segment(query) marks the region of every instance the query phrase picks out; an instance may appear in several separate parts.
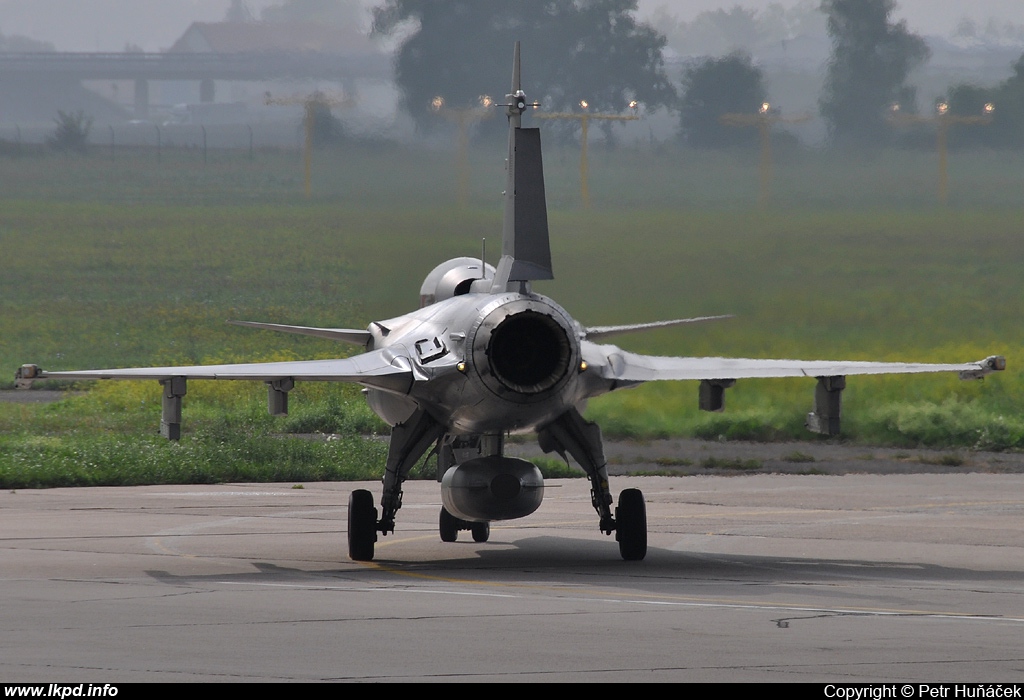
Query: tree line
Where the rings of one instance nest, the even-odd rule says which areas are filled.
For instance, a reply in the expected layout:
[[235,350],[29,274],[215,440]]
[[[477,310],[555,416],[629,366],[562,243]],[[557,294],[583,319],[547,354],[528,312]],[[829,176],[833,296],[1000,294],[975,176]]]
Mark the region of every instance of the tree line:
[[[730,128],[720,120],[727,113],[754,114],[768,98],[763,71],[743,51],[697,59],[684,67],[678,88],[667,75],[663,54],[668,39],[662,29],[679,31],[664,13],[654,16],[658,27],[636,20],[637,0],[430,0],[382,0],[373,10],[372,34],[396,42],[395,78],[401,93],[401,105],[421,129],[428,130],[445,123],[429,105],[439,94],[452,109],[477,107],[485,94],[500,101],[504,94],[491,94],[509,84],[510,38],[522,40],[527,92],[548,111],[578,111],[583,98],[590,112],[624,112],[630,104],[641,103],[646,110],[670,109],[679,115],[679,135],[694,147],[721,147],[756,142],[756,130]],[[904,113],[915,111],[915,90],[906,82],[911,71],[930,57],[924,40],[909,30],[905,22],[892,20],[897,0],[816,0],[832,46],[819,108],[833,145],[886,145],[909,137],[890,123],[891,105],[900,104]],[[977,114],[984,103],[997,105],[987,129],[954,129],[950,143],[996,147],[1024,147],[1024,54],[1008,79],[996,86],[955,85],[948,90],[948,115]],[[259,20],[270,22],[324,22],[346,24],[358,22],[362,7],[357,0],[281,0],[262,9]],[[738,8],[720,10],[687,28],[691,36],[715,28],[738,27],[753,43],[766,30],[756,24],[753,11]],[[789,14],[769,7],[764,25],[777,33],[813,22],[810,0]],[[0,50],[53,50],[23,38],[0,36]],[[256,20],[243,0],[233,0],[224,19],[237,22]],[[341,135],[340,124],[326,113],[316,123],[335,127],[333,137]],[[610,133],[612,121],[599,124]]]
[[[745,52],[699,59],[685,66],[679,90],[667,76],[662,53],[667,39],[657,28],[635,20],[636,0],[522,0],[513,4],[498,0],[386,0],[374,10],[373,33],[383,37],[403,37],[396,54],[396,77],[405,109],[424,130],[440,123],[426,106],[435,95],[444,94],[447,104],[472,106],[479,97],[508,83],[508,37],[523,41],[523,69],[528,78],[531,99],[538,99],[547,111],[579,110],[578,101],[585,95],[590,112],[621,112],[634,99],[650,110],[665,107],[679,112],[681,138],[696,147],[719,147],[757,140],[753,130],[727,128],[719,121],[722,113],[754,113],[768,97],[762,71]],[[910,31],[904,21],[893,21],[897,0],[821,0],[820,7],[832,45],[819,110],[833,144],[857,146],[890,144],[904,136],[887,120],[892,104],[914,112],[915,94],[907,79],[912,70],[926,61],[930,53],[923,39]],[[949,112],[978,111],[985,101],[998,104],[990,128],[958,131],[961,141],[995,146],[1024,145],[1024,55],[1007,81],[996,87],[952,86],[949,92]]]

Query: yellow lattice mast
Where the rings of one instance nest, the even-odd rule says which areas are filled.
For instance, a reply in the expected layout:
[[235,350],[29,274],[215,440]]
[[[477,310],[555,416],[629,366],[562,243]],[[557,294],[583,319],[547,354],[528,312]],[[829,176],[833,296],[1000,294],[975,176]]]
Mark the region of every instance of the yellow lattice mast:
[[781,123],[799,123],[809,120],[810,115],[801,115],[789,118],[785,118],[772,113],[770,103],[763,101],[757,113],[729,113],[721,115],[720,122],[726,126],[735,127],[757,127],[760,135],[759,192],[759,206],[763,208],[767,207],[769,203],[773,173],[771,139],[771,132],[773,125]]
[[992,122],[994,110],[994,104],[990,102],[983,106],[981,115],[973,116],[962,116],[949,113],[949,106],[947,102],[941,101],[936,104],[936,112],[934,116],[929,117],[917,115],[902,114],[898,103],[893,104],[890,108],[889,122],[897,125],[934,124],[936,128],[938,160],[938,193],[940,204],[946,206],[948,199],[948,152],[947,145],[949,128],[955,125],[987,125]]
[[550,119],[573,120],[579,121],[581,125],[581,157],[580,166],[581,200],[584,207],[589,209],[588,160],[588,128],[590,120],[629,121],[639,119],[635,112],[638,107],[637,101],[631,101],[628,106],[635,113],[628,115],[604,113],[588,113],[589,105],[588,100],[580,100],[579,105],[583,111],[567,113],[539,113],[534,116],[540,119]]
[[311,169],[316,113],[318,108],[347,107],[353,106],[355,102],[351,97],[341,96],[331,96],[319,90],[305,96],[296,96],[284,98],[275,98],[269,92],[265,93],[265,105],[304,105],[304,192],[307,199],[311,198]]
[[457,202],[460,207],[467,207],[470,171],[468,157],[469,127],[494,115],[492,98],[487,95],[482,95],[478,98],[479,106],[457,108],[446,106],[443,96],[435,96],[430,103],[431,111],[456,124],[457,130],[457,161],[456,165],[457,185]]

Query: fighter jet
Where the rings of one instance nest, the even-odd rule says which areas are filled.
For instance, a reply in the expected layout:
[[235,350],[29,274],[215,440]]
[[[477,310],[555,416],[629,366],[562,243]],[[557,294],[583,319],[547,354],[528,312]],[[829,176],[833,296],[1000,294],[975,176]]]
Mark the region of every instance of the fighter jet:
[[599,427],[580,414],[586,399],[654,380],[699,380],[699,406],[706,410],[722,410],[725,389],[743,378],[816,377],[815,411],[808,415],[808,428],[827,435],[839,432],[840,396],[847,376],[896,373],[957,372],[961,378],[980,378],[1006,367],[1002,356],[958,364],[663,357],[639,355],[599,341],[613,335],[709,320],[713,317],[602,327],[584,327],[553,300],[532,290],[532,281],[553,279],[539,129],[522,127],[522,115],[533,106],[521,88],[519,43],[515,43],[511,89],[503,105],[508,117],[508,155],[501,256],[496,268],[477,258],[465,257],[444,261],[429,273],[420,289],[421,308],[396,318],[372,322],[365,330],[306,327],[254,322],[235,322],[243,326],[329,338],[362,346],[365,353],[335,360],[47,372],[34,365],[23,365],[16,376],[21,385],[39,378],[158,380],[163,388],[162,434],[171,439],[180,438],[181,404],[188,379],[257,380],[268,384],[270,414],[287,413],[287,392],[301,381],[353,382],[362,385],[370,407],[392,427],[379,512],[369,490],[354,490],[348,504],[348,552],[353,561],[371,561],[378,536],[393,533],[403,498],[402,485],[413,465],[430,450],[436,452],[443,507],[439,516],[439,538],[449,543],[466,529],[478,543],[488,540],[491,522],[526,517],[540,506],[544,492],[543,476],[534,463],[505,455],[505,437],[512,433],[535,433],[543,450],[573,457],[588,475],[600,531],[615,535],[623,559],[642,560],[648,550],[645,500],[638,489],[623,490],[614,509]]

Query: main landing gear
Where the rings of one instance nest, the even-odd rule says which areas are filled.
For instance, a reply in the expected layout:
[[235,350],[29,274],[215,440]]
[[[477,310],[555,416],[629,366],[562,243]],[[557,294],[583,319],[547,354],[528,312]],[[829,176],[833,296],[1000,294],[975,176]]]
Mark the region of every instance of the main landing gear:
[[374,554],[374,546],[377,539],[377,512],[371,492],[367,490],[356,490],[350,495],[348,511],[348,545],[350,558],[355,561],[372,561]]
[[372,561],[378,532],[384,535],[394,531],[396,514],[402,504],[402,485],[414,463],[423,455],[430,446],[438,441],[444,433],[443,427],[422,409],[417,409],[406,422],[395,426],[392,431],[383,484],[383,492],[379,517],[371,492],[362,489],[352,492],[349,502],[348,525],[348,544],[350,558],[355,561]]
[[[627,561],[639,561],[645,558],[647,546],[646,508],[642,493],[639,489],[627,489],[621,492],[612,525],[622,558]],[[348,517],[348,545],[350,558],[354,561],[371,561],[374,556],[374,549],[377,538],[377,513],[371,492],[363,489],[352,492],[349,500]],[[439,532],[442,542],[456,542],[459,530],[470,530],[474,542],[483,543],[489,540],[490,524],[464,521],[452,515],[442,507],[439,516]]]
[[[571,409],[539,431],[538,440],[544,452],[570,453],[586,472],[591,485],[592,503],[599,517],[599,530],[609,535],[614,532],[622,558],[627,561],[638,561],[645,558],[647,550],[647,523],[645,502],[640,489],[627,489],[621,492],[616,509],[612,510],[613,498],[610,490],[600,431],[596,424],[584,420],[576,409]],[[422,410],[418,410],[404,423],[394,427],[385,472],[380,517],[368,490],[355,490],[350,497],[348,517],[348,543],[350,559],[357,561],[369,561],[373,559],[377,533],[387,534],[394,531],[395,515],[401,507],[402,485],[412,465],[431,445],[441,440],[445,433],[444,428]],[[442,507],[439,517],[439,532],[442,542],[455,542],[460,530],[469,530],[476,542],[488,542],[490,531],[489,522],[478,523],[461,520]]]
[[540,431],[539,440],[541,448],[546,452],[556,452],[565,457],[566,452],[572,455],[586,473],[591,484],[592,503],[599,516],[599,529],[606,534],[614,533],[619,544],[620,554],[625,561],[637,561],[644,559],[647,549],[646,507],[641,491],[637,489],[627,489],[621,492],[618,504],[613,516],[612,509],[613,498],[609,489],[607,469],[600,429],[595,423],[584,420],[576,409],[571,409]]
[[644,559],[647,549],[647,537],[646,508],[642,493],[639,489],[626,489],[620,493],[618,505],[615,512],[616,536],[622,558],[627,561],[638,561]]

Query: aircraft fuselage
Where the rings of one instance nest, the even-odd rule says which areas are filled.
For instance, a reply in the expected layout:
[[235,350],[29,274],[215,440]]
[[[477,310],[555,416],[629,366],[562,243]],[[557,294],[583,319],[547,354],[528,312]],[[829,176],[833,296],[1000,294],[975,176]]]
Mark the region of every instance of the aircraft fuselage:
[[487,434],[535,430],[602,390],[603,380],[587,374],[581,357],[579,325],[554,301],[540,294],[511,292],[499,294],[470,293],[447,299],[394,319],[371,324],[371,349],[388,348],[411,359],[413,375],[416,379],[405,396],[378,396],[379,389],[369,389],[370,406],[388,423],[402,423],[418,405],[455,434]]

